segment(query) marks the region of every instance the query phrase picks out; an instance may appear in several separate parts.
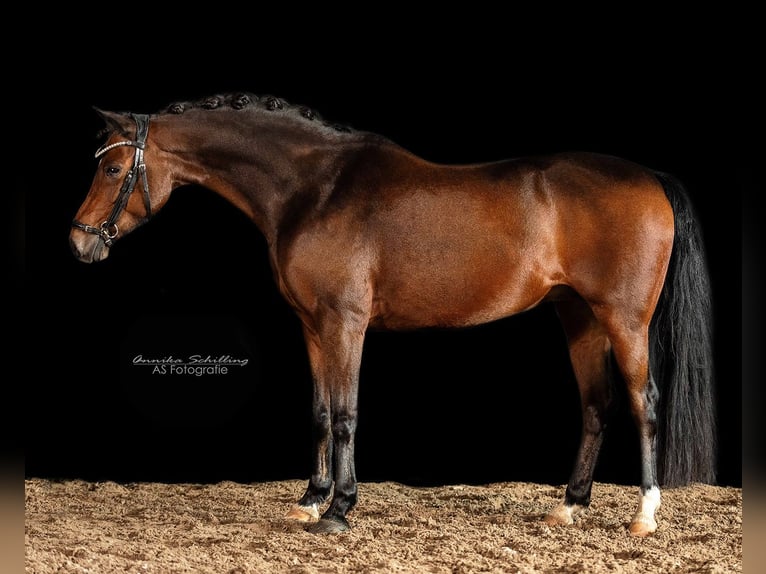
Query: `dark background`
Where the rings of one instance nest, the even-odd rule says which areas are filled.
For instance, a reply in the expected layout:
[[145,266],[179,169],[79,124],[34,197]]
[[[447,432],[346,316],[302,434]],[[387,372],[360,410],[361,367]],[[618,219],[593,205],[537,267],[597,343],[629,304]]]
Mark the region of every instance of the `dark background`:
[[[678,176],[687,186],[697,210],[707,246],[713,287],[721,484],[742,484],[741,256],[741,195],[755,177],[734,131],[746,118],[746,101],[736,105],[720,85],[736,86],[736,75],[713,51],[687,45],[654,51],[574,36],[571,41],[540,52],[519,44],[476,45],[462,40],[423,42],[419,51],[370,50],[370,42],[337,49],[309,42],[292,57],[281,45],[257,44],[247,51],[197,45],[133,63],[129,57],[60,59],[75,80],[42,92],[60,112],[26,134],[46,151],[26,154],[34,177],[24,179],[27,236],[26,294],[34,312],[27,339],[24,458],[27,476],[72,477],[96,480],[251,481],[309,477],[311,383],[298,321],[275,288],[261,234],[241,213],[206,189],[180,188],[151,223],[118,242],[105,262],[88,266],[75,261],[68,247],[69,223],[87,193],[96,165],[97,131],[102,127],[91,107],[151,113],[174,101],[239,90],[274,95],[314,108],[325,118],[384,135],[430,161],[463,163],[569,150],[587,150],[617,155]],[[579,401],[559,324],[551,308],[544,308],[467,331],[368,334],[362,368],[356,473],[361,481],[394,480],[417,484],[527,480],[560,484],[568,480],[580,434]],[[130,363],[138,355],[226,354],[250,358],[250,365],[225,377],[153,377]],[[639,483],[638,448],[633,424],[623,404],[610,428],[595,479],[630,484]]]

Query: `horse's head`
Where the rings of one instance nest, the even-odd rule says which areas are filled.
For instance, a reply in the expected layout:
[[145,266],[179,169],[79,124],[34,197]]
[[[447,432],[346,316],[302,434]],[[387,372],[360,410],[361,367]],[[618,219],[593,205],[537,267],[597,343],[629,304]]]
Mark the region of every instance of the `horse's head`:
[[109,134],[105,143],[94,155],[100,161],[89,191],[73,221],[70,236],[70,244],[74,254],[81,261],[89,263],[106,259],[113,242],[147,221],[149,217],[166,203],[170,193],[171,183],[168,170],[163,169],[162,152],[153,145],[150,136],[149,116],[144,115],[108,112],[96,110],[104,120]]

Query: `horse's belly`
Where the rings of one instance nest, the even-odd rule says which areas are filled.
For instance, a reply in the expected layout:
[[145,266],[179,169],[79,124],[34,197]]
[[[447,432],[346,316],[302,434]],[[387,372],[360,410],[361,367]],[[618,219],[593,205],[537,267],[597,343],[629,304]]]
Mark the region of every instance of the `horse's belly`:
[[375,328],[392,329],[412,329],[428,327],[462,327],[482,324],[515,314],[531,308],[539,303],[555,283],[551,277],[529,270],[525,272],[516,267],[487,266],[483,268],[463,269],[432,269],[424,268],[413,270],[402,269],[396,276],[378,284],[373,297],[373,305],[370,325]]

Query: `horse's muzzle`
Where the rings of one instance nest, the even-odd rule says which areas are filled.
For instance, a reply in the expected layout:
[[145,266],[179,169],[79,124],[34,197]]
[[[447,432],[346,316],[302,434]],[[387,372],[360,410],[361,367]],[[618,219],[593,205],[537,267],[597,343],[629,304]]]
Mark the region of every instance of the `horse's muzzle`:
[[109,247],[106,246],[104,241],[100,236],[86,233],[77,229],[73,229],[70,234],[70,246],[75,257],[80,261],[86,263],[91,263],[104,260],[109,254]]

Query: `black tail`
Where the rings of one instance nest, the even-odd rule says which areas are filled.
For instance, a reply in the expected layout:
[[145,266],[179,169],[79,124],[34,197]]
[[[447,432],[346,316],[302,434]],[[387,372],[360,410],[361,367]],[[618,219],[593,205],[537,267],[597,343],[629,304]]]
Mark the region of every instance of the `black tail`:
[[675,220],[675,239],[665,283],[650,329],[650,348],[651,368],[660,392],[657,435],[658,477],[661,485],[676,486],[693,482],[716,483],[716,424],[712,343],[712,306],[710,284],[701,233],[690,202],[681,183],[669,174],[656,173],[672,206]]

